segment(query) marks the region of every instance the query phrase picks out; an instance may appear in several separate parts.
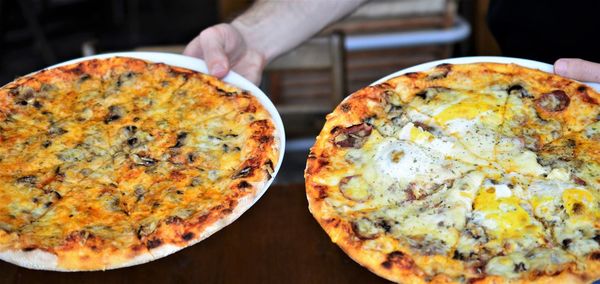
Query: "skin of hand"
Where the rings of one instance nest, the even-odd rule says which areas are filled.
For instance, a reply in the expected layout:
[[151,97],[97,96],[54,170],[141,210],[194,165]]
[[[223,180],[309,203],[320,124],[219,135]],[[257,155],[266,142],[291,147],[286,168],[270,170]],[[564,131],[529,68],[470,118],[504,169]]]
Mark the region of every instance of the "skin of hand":
[[255,84],[260,82],[262,71],[266,64],[266,55],[252,47],[247,46],[246,41],[240,33],[232,24],[222,23],[204,30],[186,46],[183,54],[204,59],[211,74],[220,78],[225,77],[231,68],[241,75]]
[[259,0],[249,9],[229,24],[225,23],[213,26],[204,30],[186,46],[183,54],[204,59],[211,75],[222,78],[232,69],[255,84],[260,83],[262,72],[266,64],[278,56],[298,45],[319,31],[328,24],[351,12],[368,0],[291,0],[287,1]]
[[561,58],[554,63],[554,72],[559,75],[580,81],[600,83],[600,64],[580,59],[572,58]]

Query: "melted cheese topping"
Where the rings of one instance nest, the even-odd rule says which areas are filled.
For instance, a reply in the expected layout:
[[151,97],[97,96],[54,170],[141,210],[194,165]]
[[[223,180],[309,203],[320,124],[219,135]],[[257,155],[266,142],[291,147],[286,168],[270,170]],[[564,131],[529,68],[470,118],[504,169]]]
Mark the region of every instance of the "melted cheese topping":
[[513,195],[507,185],[493,185],[487,184],[487,186],[482,187],[475,198],[474,204],[474,208],[483,220],[479,221],[486,227],[488,233],[496,239],[501,240],[507,238],[519,238],[530,233],[537,234],[543,229],[532,221],[532,216],[523,208],[521,199]]

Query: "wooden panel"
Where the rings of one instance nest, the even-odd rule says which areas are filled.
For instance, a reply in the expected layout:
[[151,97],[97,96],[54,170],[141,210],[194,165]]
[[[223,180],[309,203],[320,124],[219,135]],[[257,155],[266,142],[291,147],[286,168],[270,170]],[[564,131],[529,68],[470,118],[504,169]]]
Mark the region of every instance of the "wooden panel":
[[487,25],[486,18],[487,13],[489,5],[489,0],[479,0],[475,2],[475,17],[473,25],[473,29],[474,33],[476,54],[479,55],[500,55],[501,53],[500,49],[495,39],[491,33]]
[[[394,6],[389,10],[392,15],[372,17],[358,17],[353,14],[343,20],[333,24],[324,29],[322,33],[324,34],[335,31],[343,31],[346,35],[357,34],[406,31],[410,30],[429,29],[447,28],[453,25],[456,12],[456,0],[444,0],[435,2],[441,2],[440,8],[433,9],[431,12],[420,13],[416,10],[415,13],[398,11],[398,15],[393,15]],[[410,1],[404,1],[383,0],[369,2],[364,6],[380,6],[382,7],[396,4],[400,7],[408,4],[410,7]],[[415,4],[420,5],[416,1]]]
[[445,58],[449,56],[450,46],[421,46],[419,47],[388,49],[369,51],[349,52],[347,55],[348,92],[353,92],[370,84],[382,77],[399,70],[425,62]]
[[218,4],[219,14],[221,21],[226,22],[230,21],[247,9],[251,6],[254,0],[218,0]]
[[322,34],[326,34],[335,31],[342,31],[348,35],[353,34],[361,34],[373,32],[384,32],[401,31],[421,29],[439,28],[444,27],[446,23],[446,19],[440,15],[433,16],[422,16],[406,18],[366,19],[347,21],[343,21],[330,26],[323,30]]
[[329,68],[332,64],[330,55],[329,54],[329,42],[327,38],[315,38],[288,52],[272,61],[266,68],[270,70],[287,69],[293,68],[298,69],[308,69]]

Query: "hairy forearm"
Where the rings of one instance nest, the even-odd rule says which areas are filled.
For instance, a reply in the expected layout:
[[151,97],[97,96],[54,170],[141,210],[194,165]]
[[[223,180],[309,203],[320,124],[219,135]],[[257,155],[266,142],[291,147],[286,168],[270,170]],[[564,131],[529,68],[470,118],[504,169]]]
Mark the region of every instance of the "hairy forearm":
[[233,26],[240,31],[249,47],[262,53],[268,61],[291,49],[315,34],[328,24],[346,15],[367,0],[258,0],[251,8],[232,22]]

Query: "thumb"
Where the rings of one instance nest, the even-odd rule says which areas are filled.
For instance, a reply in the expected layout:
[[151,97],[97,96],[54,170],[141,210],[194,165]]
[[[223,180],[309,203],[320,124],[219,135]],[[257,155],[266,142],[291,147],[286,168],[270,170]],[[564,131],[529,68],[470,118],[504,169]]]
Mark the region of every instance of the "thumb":
[[555,62],[554,67],[554,72],[559,75],[581,81],[594,82],[600,82],[600,64],[580,59],[568,58],[561,58]]

